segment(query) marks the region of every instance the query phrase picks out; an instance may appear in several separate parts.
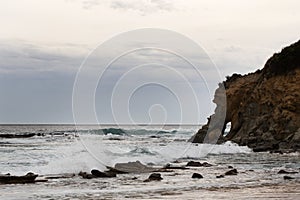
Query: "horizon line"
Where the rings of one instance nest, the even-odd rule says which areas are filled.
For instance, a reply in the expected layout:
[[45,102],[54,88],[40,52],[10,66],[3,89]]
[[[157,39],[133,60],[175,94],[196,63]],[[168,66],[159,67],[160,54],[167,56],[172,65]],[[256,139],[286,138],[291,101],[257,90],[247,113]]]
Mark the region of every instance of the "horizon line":
[[83,126],[98,126],[96,125],[104,126],[113,125],[130,126],[134,125],[141,126],[154,126],[163,125],[167,126],[174,125],[188,125],[192,126],[201,125],[201,123],[197,124],[187,123],[181,123],[183,124],[178,123],[174,123],[158,124],[160,123],[152,124],[141,123],[135,124],[124,123],[120,124],[108,123],[98,124],[88,123],[84,124],[68,123],[0,123],[0,126],[5,126],[22,125],[29,125],[27,126],[34,125],[40,126],[45,125],[49,125],[70,126],[74,125],[75,127],[76,125]]

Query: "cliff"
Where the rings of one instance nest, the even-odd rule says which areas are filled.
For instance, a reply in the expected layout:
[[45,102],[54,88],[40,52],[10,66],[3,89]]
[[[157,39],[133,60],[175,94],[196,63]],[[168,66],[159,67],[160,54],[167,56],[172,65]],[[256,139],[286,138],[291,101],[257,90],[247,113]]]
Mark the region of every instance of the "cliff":
[[[242,75],[234,74],[222,83],[226,93],[226,101],[220,101],[220,95],[216,94],[221,90],[221,85],[216,91],[215,97],[213,102],[217,104],[215,112],[209,119],[206,125],[203,126],[190,141],[194,143],[206,143],[205,137],[215,134],[215,130],[220,131],[220,136],[216,142],[221,143],[225,141],[232,141],[240,145],[247,145],[255,151],[300,151],[300,40],[290,46],[285,48],[279,53],[275,53],[266,63],[263,69],[246,75]],[[226,112],[225,120],[217,122],[217,126],[213,125],[214,128],[209,128],[213,117],[218,115],[222,111]],[[227,135],[223,135],[225,127],[228,122],[231,122],[231,129]]]

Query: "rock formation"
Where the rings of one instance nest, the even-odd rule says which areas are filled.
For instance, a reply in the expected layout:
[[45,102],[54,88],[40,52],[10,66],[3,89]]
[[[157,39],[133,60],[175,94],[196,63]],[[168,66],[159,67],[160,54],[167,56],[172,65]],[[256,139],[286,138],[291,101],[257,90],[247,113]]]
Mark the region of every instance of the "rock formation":
[[0,175],[0,184],[19,184],[32,183],[39,182],[35,180],[38,176],[39,175],[30,172],[23,176],[13,176],[9,174],[4,175]]
[[149,175],[151,176],[147,177],[149,178],[143,181],[144,182],[159,181],[163,180],[163,178],[162,178],[160,173],[153,173]]
[[[215,112],[209,119],[206,125],[205,124],[191,140],[194,143],[212,143],[205,140],[208,136],[216,134],[213,131],[220,130],[220,136],[217,142],[232,141],[241,145],[247,145],[255,151],[293,151],[300,150],[300,40],[290,46],[285,48],[279,53],[275,53],[266,63],[263,69],[246,75],[233,74],[224,81],[216,91],[213,102],[217,104]],[[224,111],[226,114],[225,120],[213,120],[218,126],[212,125],[216,128],[211,129],[211,119],[219,113]],[[222,100],[219,94],[221,89],[221,85],[225,88],[226,94],[226,101]],[[231,129],[227,135],[223,135],[227,123],[231,122]]]

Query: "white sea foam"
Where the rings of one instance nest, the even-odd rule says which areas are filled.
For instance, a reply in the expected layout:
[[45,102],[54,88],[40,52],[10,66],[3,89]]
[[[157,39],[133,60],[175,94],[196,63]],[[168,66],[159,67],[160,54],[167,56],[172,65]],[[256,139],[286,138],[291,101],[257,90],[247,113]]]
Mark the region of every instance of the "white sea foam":
[[[7,153],[2,156],[3,163],[11,163],[2,167],[1,173],[13,172],[20,174],[30,171],[43,174],[55,173],[78,172],[81,170],[88,171],[92,168],[105,169],[105,166],[112,166],[116,163],[121,162],[137,161],[138,160],[144,163],[152,163],[162,165],[180,158],[203,158],[209,154],[225,154],[248,153],[252,152],[249,148],[239,146],[229,142],[221,145],[203,144],[194,144],[186,142],[194,133],[183,129],[179,131],[168,130],[165,132],[158,133],[158,131],[149,129],[142,133],[143,129],[138,129],[138,134],[134,135],[137,129],[128,129],[132,135],[116,135],[110,134],[104,135],[85,132],[77,137],[52,136],[38,137],[27,139],[9,140],[14,143],[7,151],[12,153]],[[12,154],[16,158],[12,164],[11,160]]]
[[[126,196],[130,198],[140,197],[145,199],[167,197],[176,199],[175,195],[162,195],[162,193],[169,194],[178,193],[178,199],[186,199],[189,192],[197,192],[193,197],[206,193],[208,198],[220,188],[220,192],[227,188],[242,188],[242,191],[252,188],[256,189],[268,184],[288,184],[278,172],[281,168],[290,171],[299,171],[299,153],[285,154],[254,153],[247,147],[242,147],[230,142],[221,145],[203,144],[194,144],[186,142],[194,132],[184,130],[171,133],[169,132],[155,135],[150,129],[147,134],[133,135],[106,135],[95,133],[89,133],[79,134],[80,138],[61,135],[28,138],[24,139],[3,139],[0,148],[1,155],[0,162],[0,173],[8,173],[22,175],[29,171],[41,174],[76,173],[82,170],[89,171],[94,168],[105,170],[104,164],[112,166],[117,162],[140,161],[145,164],[150,163],[162,165],[179,158],[179,165],[184,165],[186,161],[196,158],[201,162],[206,161],[215,165],[211,167],[193,168],[167,173],[162,173],[163,180],[159,182],[142,183],[150,174],[122,174],[113,179],[96,179],[88,180],[77,177],[70,179],[49,180],[47,184],[9,185],[1,187],[0,199],[13,199],[17,196],[23,199],[60,199],[64,198],[77,199],[97,199],[101,198],[116,199]],[[225,173],[229,164],[239,171],[238,176],[227,176],[223,179],[216,179],[216,175]],[[197,170],[205,177],[201,180],[191,179],[191,175]],[[299,173],[291,175],[298,181]],[[53,131],[61,130],[61,127],[52,127]],[[131,180],[134,175],[138,180]],[[294,185],[294,180],[288,182]],[[110,140],[111,136],[115,139]]]

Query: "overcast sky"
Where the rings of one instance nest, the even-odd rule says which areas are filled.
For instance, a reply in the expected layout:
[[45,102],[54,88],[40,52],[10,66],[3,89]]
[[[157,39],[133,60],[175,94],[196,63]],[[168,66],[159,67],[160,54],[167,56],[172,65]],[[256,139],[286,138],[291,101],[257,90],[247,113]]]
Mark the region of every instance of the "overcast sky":
[[[244,74],[262,68],[267,59],[275,52],[300,39],[300,1],[296,0],[140,0],[28,0],[24,1],[14,0],[0,0],[0,123],[73,123],[72,104],[72,94],[76,74],[85,58],[106,42],[111,50],[97,57],[97,64],[102,68],[101,61],[123,48],[114,43],[107,42],[115,39],[120,34],[143,28],[165,29],[181,35],[195,42],[202,48],[203,52],[191,50],[180,43],[168,39],[168,35],[160,38],[164,43],[182,47],[192,60],[199,63],[201,59],[212,58],[208,66],[215,64],[222,78],[233,73]],[[212,97],[205,89],[204,82],[208,82],[209,91],[217,86],[218,79],[202,80],[187,66],[165,52],[149,50],[133,53],[119,60],[110,67],[95,91],[95,112],[100,123],[113,123],[117,122],[124,123],[136,122],[141,123],[202,123],[213,110],[213,105],[209,103]],[[161,84],[153,84],[137,85],[136,77]],[[196,93],[196,99],[185,86],[185,76]],[[129,98],[125,100],[127,88],[133,88],[138,87]],[[117,101],[112,99],[112,91],[117,83],[123,87],[115,89]],[[97,123],[85,115],[80,123]],[[124,107],[130,111],[131,119],[123,115]],[[132,50],[142,43],[146,45],[148,41],[139,41],[139,44],[134,44]],[[211,69],[209,75],[217,76],[215,69]],[[196,103],[201,109],[194,113]],[[136,64],[145,65],[141,71]],[[182,114],[182,109],[191,115]],[[163,83],[172,85],[163,87]]]

